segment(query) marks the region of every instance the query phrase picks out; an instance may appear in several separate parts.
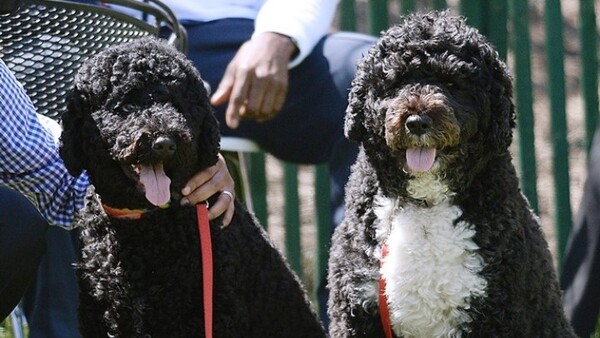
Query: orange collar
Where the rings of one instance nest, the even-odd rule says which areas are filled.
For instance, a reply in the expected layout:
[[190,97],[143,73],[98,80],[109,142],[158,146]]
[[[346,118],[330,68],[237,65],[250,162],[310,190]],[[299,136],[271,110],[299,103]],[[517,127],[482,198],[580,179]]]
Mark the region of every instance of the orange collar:
[[[122,209],[111,207],[105,204],[101,204],[104,210],[108,216],[118,219],[132,220],[136,220],[140,219],[143,214],[154,209],[132,209],[124,208]],[[168,203],[164,205],[157,208],[164,209],[169,207]]]
[[141,218],[142,214],[144,214],[148,209],[126,209],[128,208],[121,209],[115,208],[102,204],[104,210],[108,216],[119,219],[136,220]]

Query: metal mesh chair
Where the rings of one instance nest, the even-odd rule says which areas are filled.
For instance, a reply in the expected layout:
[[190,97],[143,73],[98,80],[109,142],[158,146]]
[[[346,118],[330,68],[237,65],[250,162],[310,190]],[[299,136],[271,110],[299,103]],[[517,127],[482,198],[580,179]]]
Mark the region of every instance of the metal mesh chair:
[[[14,13],[0,16],[0,56],[22,84],[37,109],[38,113],[57,119],[64,109],[64,99],[72,84],[72,79],[81,63],[88,57],[109,46],[150,35],[158,35],[161,27],[166,26],[172,33],[167,39],[179,49],[185,51],[187,42],[184,30],[170,10],[157,0],[142,2],[127,0],[111,0],[102,2],[126,7],[128,12],[133,11],[139,13],[140,18],[103,6],[96,6],[78,3],[50,0],[29,0]],[[152,20],[143,21],[142,16]]]

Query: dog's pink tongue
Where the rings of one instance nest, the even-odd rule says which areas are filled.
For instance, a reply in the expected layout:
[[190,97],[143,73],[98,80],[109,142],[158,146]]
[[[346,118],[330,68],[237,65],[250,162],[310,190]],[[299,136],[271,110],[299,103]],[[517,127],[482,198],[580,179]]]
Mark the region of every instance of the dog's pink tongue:
[[408,148],[406,151],[406,156],[407,164],[410,169],[414,171],[421,172],[428,171],[432,167],[435,160],[436,154],[436,148]]
[[147,200],[151,203],[157,206],[162,206],[168,203],[170,199],[170,185],[171,181],[164,171],[162,163],[154,165],[139,165],[140,172],[139,173],[140,181],[144,187]]

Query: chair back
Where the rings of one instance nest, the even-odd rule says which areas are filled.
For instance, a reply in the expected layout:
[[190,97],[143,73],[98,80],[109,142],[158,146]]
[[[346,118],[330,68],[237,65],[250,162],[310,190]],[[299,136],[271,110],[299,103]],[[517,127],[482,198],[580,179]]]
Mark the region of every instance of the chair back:
[[[0,56],[22,84],[39,113],[58,120],[65,108],[65,97],[72,87],[73,78],[82,63],[89,57],[110,46],[151,35],[158,36],[164,26],[169,33],[166,39],[177,48],[185,52],[187,45],[187,39],[185,31],[169,8],[157,0],[136,1],[132,0],[113,0],[103,1],[101,6],[72,2],[53,0],[27,0],[16,12],[0,15]],[[119,6],[119,10],[106,6],[106,4]]]

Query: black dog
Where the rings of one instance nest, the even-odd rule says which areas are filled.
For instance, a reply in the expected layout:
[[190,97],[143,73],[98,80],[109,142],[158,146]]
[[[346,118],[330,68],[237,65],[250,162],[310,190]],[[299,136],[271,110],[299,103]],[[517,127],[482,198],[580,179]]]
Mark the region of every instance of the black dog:
[[[83,336],[90,337],[199,337],[204,334],[202,279],[196,213],[194,206],[179,206],[180,190],[193,174],[216,163],[219,147],[219,130],[200,76],[191,63],[179,52],[156,39],[145,39],[107,49],[86,61],[76,76],[74,91],[68,101],[68,109],[63,118],[64,129],[60,153],[71,174],[78,175],[84,169],[89,173],[93,187],[87,196],[85,209],[75,219],[82,228],[83,256],[78,268],[81,291],[80,318]],[[297,278],[251,215],[236,200],[236,209],[231,225],[221,230],[219,219],[211,222],[214,268],[214,337],[323,337],[324,333]]]
[[[570,337],[574,335],[563,314],[560,291],[548,247],[538,222],[521,192],[509,150],[515,118],[511,80],[505,65],[482,35],[448,12],[409,15],[403,23],[388,30],[361,62],[351,92],[345,127],[347,137],[360,143],[361,149],[346,189],[346,217],[334,234],[329,265],[331,337],[383,337],[385,328],[402,337]],[[381,324],[382,317],[389,320],[389,325]]]

